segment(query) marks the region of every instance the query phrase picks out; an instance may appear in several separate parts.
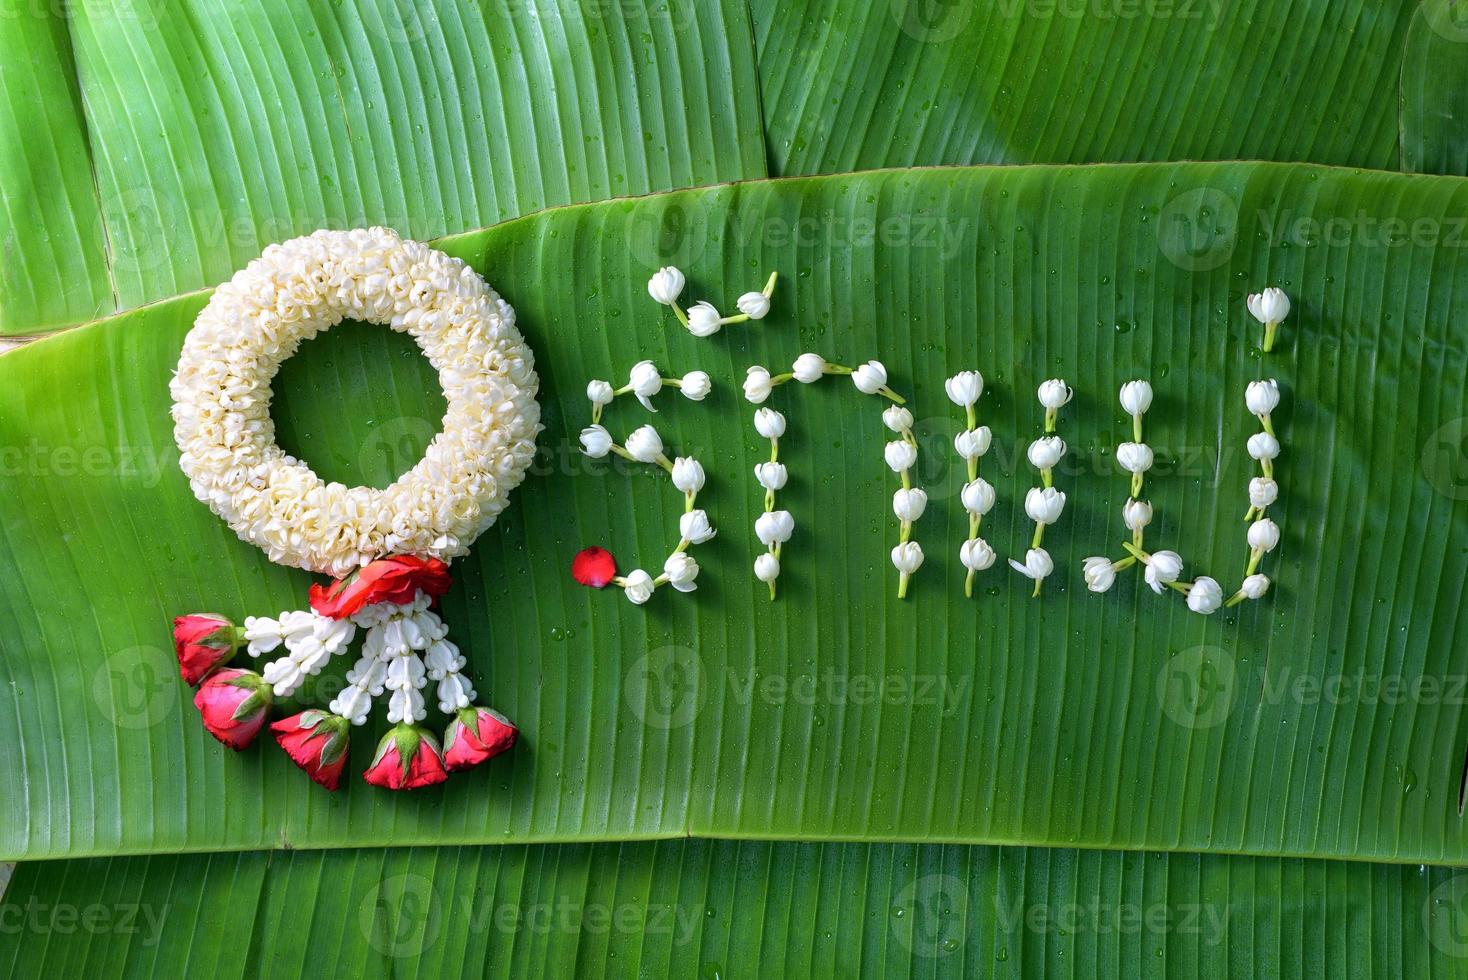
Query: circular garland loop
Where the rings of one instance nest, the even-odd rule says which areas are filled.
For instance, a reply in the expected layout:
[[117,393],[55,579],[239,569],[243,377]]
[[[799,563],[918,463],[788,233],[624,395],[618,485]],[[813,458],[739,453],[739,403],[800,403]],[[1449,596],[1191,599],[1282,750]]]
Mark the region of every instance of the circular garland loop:
[[[311,587],[308,609],[246,619],[243,628],[216,614],[194,614],[174,620],[174,647],[207,731],[234,750],[244,749],[266,725],[275,699],[291,696],[334,657],[347,653],[360,629],[367,634],[345,689],[324,710],[311,708],[272,723],[271,733],[289,757],[319,784],[334,790],[346,765],[351,728],[364,724],[373,699],[387,700],[390,729],[378,745],[364,779],[390,789],[412,789],[444,781],[449,771],[470,768],[512,747],[518,732],[503,715],[475,703],[476,691],[461,671],[467,664],[432,607],[450,584],[446,560],[465,554],[476,537],[493,523],[532,462],[540,421],[533,357],[516,328],[514,312],[466,263],[381,227],[348,231],[322,231],[273,246],[216,290],[186,338],[171,389],[180,464],[196,497],[275,562],[333,576],[337,583]],[[440,431],[417,464],[385,490],[328,483],[277,445],[270,411],[272,378],[302,343],[348,318],[385,325],[413,337],[438,373],[448,407]],[[417,723],[426,717],[422,689],[437,681],[438,707],[448,718],[442,741]],[[278,654],[257,672],[227,666],[242,648],[253,657]]]

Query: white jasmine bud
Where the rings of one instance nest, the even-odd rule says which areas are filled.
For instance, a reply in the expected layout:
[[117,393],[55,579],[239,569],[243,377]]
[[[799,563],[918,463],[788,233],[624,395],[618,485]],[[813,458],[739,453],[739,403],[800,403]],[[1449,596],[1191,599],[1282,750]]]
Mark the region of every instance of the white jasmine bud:
[[1103,593],[1109,590],[1115,582],[1116,576],[1115,568],[1111,560],[1105,557],[1089,557],[1083,560],[1083,575],[1088,589],[1095,593]]
[[760,408],[755,412],[754,419],[755,428],[760,435],[769,439],[777,439],[783,436],[786,430],[786,419],[783,414],[775,410],[767,408]]
[[650,360],[643,360],[634,365],[630,372],[629,386],[641,403],[651,411],[655,411],[650,399],[661,390],[663,383],[659,370]]
[[699,301],[687,310],[688,330],[696,337],[705,338],[718,333],[722,325],[721,316],[717,309],[706,301]]
[[864,394],[875,394],[887,384],[887,372],[884,365],[880,361],[871,360],[853,370],[852,379],[855,387]]
[[671,475],[674,486],[680,491],[686,494],[695,493],[702,489],[705,483],[705,473],[703,468],[697,460],[691,457],[677,457],[674,461]]
[[1153,399],[1153,391],[1149,382],[1139,379],[1126,382],[1120,390],[1120,402],[1125,412],[1133,417],[1145,414],[1149,409]]
[[1260,293],[1248,295],[1246,303],[1249,311],[1261,324],[1277,323],[1284,320],[1291,310],[1290,300],[1280,288],[1270,287]]
[[754,571],[756,578],[762,582],[770,583],[776,580],[780,574],[780,562],[776,556],[769,553],[758,555],[754,564]]
[[884,456],[888,466],[895,472],[899,473],[910,468],[916,463],[917,451],[916,447],[904,440],[894,440],[887,443],[884,450]]
[[924,560],[924,555],[920,545],[913,540],[896,545],[891,552],[891,559],[896,569],[901,573],[910,574],[916,571],[922,564]]
[[1045,436],[1032,441],[1028,448],[1027,455],[1032,466],[1041,470],[1053,468],[1065,454],[1067,447],[1064,441],[1057,436]]
[[1149,502],[1129,498],[1123,507],[1124,522],[1130,531],[1141,531],[1152,522],[1153,510]]
[[743,389],[746,399],[753,404],[763,403],[770,395],[773,387],[770,373],[765,367],[754,365],[747,369],[747,374],[743,384]]
[[680,592],[690,592],[696,590],[696,581],[700,568],[696,560],[684,552],[674,552],[665,562],[663,571],[670,585]]
[[1251,549],[1266,552],[1272,551],[1279,543],[1281,535],[1279,526],[1272,520],[1268,518],[1262,518],[1253,522],[1248,529],[1247,536],[1248,543]]
[[1174,551],[1159,551],[1152,554],[1149,559],[1144,574],[1144,580],[1156,593],[1161,594],[1168,583],[1175,582],[1181,573],[1183,565],[1181,557]]
[[601,458],[607,455],[613,443],[613,439],[607,429],[599,424],[595,424],[582,429],[580,436],[580,440],[584,453],[591,458]]
[[1050,379],[1040,385],[1037,392],[1040,403],[1047,409],[1051,410],[1060,408],[1069,402],[1073,396],[1073,392],[1062,379]]
[[760,514],[755,523],[755,531],[758,538],[767,548],[788,541],[793,533],[794,527],[793,517],[788,511],[778,510]]
[[914,423],[912,413],[904,406],[892,405],[883,411],[883,422],[889,430],[900,434],[911,429]]
[[1051,486],[1050,488],[1031,488],[1027,493],[1025,500],[1025,510],[1030,519],[1039,525],[1049,525],[1055,523],[1062,514],[1067,495]]
[[809,352],[800,355],[793,364],[793,375],[797,381],[808,384],[817,381],[824,375],[827,363],[821,355]]
[[655,587],[653,579],[647,572],[641,569],[634,569],[625,578],[623,587],[627,598],[632,602],[639,605],[646,603],[654,593]]
[[762,319],[769,311],[771,307],[771,299],[759,290],[743,293],[737,300],[737,308],[751,319],[756,320]]
[[1273,460],[1280,454],[1280,444],[1274,436],[1266,432],[1260,432],[1251,436],[1247,442],[1247,449],[1250,456],[1257,460]]
[[1216,611],[1222,606],[1224,597],[1220,584],[1215,580],[1209,577],[1204,576],[1198,578],[1190,588],[1187,597],[1187,605],[1192,611],[1206,615],[1211,614]]
[[960,549],[960,560],[964,567],[972,571],[982,571],[992,567],[997,557],[991,546],[981,538],[975,538],[964,542]]
[[716,536],[716,530],[712,527],[704,510],[700,509],[694,509],[683,514],[679,520],[680,536],[692,544],[699,544],[704,543]]
[[786,485],[788,474],[785,464],[778,462],[767,462],[758,463],[754,468],[754,475],[762,487],[767,490],[778,491]]
[[945,383],[945,390],[950,400],[956,405],[963,407],[968,407],[976,403],[982,394],[984,383],[982,375],[977,371],[963,371],[948,379]]
[[1268,415],[1278,407],[1280,400],[1280,392],[1276,381],[1272,379],[1249,382],[1246,388],[1246,404],[1249,411],[1255,415],[1262,417]]
[[663,453],[663,444],[659,435],[651,425],[643,425],[631,433],[627,438],[625,447],[629,455],[636,461],[647,463],[655,463]]
[[691,401],[702,401],[711,391],[712,386],[710,377],[705,371],[693,371],[684,375],[681,380],[680,389],[683,395]]
[[1053,560],[1046,550],[1042,548],[1033,548],[1028,550],[1023,563],[1013,559],[1009,559],[1009,563],[1014,569],[1032,580],[1040,581],[1049,576],[1053,570]]
[[988,426],[981,426],[975,429],[962,431],[955,436],[954,445],[959,456],[967,460],[977,459],[986,454],[991,446],[992,434]]
[[648,283],[648,293],[657,302],[664,305],[673,305],[678,299],[685,285],[685,276],[680,270],[672,266],[667,266],[658,270],[650,279]]
[[1256,573],[1246,577],[1242,583],[1240,591],[1246,598],[1253,599],[1261,598],[1268,590],[1271,583],[1267,575],[1260,573]]
[[1250,480],[1248,490],[1251,506],[1260,509],[1270,506],[1277,500],[1279,488],[1275,480],[1263,477],[1255,477]]
[[1154,455],[1152,449],[1144,443],[1124,442],[1117,447],[1116,458],[1121,467],[1128,472],[1134,474],[1142,474],[1150,470],[1154,462]]
[[961,502],[966,511],[979,516],[987,514],[994,505],[996,497],[995,491],[992,485],[982,478],[977,478],[964,485],[961,491]]
[[595,406],[603,407],[611,403],[614,397],[614,389],[609,382],[602,380],[593,380],[588,383],[586,391],[588,400]]
[[920,519],[925,510],[928,500],[927,493],[920,488],[903,488],[895,491],[893,498],[893,510],[899,520],[911,522]]

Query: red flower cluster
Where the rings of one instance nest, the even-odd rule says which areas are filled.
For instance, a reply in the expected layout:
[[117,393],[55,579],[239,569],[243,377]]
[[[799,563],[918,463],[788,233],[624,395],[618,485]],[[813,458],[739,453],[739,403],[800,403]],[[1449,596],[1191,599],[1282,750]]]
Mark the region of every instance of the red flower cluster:
[[371,784],[395,790],[420,788],[444,782],[447,777],[439,744],[427,730],[415,725],[399,724],[389,731],[379,743],[372,764],[364,774],[364,779]]
[[212,670],[232,658],[241,643],[241,632],[228,618],[212,613],[202,613],[176,617],[173,622],[173,639],[182,677],[191,686],[196,686]]
[[281,747],[290,757],[312,780],[329,790],[336,791],[348,757],[350,723],[344,717],[317,710],[308,710],[273,723],[270,728]]
[[502,715],[491,709],[479,707],[461,709],[450,722],[446,732],[444,746],[444,760],[448,771],[459,771],[473,767],[513,747],[517,737],[517,729]]
[[436,558],[421,558],[410,555],[399,555],[373,561],[348,578],[338,580],[328,587],[313,583],[310,590],[310,605],[318,614],[336,619],[345,619],[366,606],[387,602],[402,605],[410,604],[420,590],[436,600],[450,588],[451,580],[447,564]]
[[208,675],[196,693],[194,703],[200,711],[206,729],[223,744],[237,751],[244,749],[264,726],[273,698],[271,689],[256,672],[240,669],[222,669]]

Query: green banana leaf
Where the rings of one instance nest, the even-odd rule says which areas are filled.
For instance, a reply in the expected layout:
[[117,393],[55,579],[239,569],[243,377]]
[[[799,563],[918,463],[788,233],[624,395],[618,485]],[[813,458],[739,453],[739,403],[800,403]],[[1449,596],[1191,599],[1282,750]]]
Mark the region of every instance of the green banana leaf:
[[0,333],[35,333],[216,284],[273,242],[316,229],[381,223],[420,239],[473,228],[548,206],[765,175],[749,16],[743,3],[631,2],[612,5],[543,0],[515,4],[390,0],[236,3],[188,0],[166,6],[148,2],[56,5],[0,20],[0,54],[9,54],[0,79],[0,211],[12,214],[0,303]]
[[8,976],[128,976],[577,977],[1006,977],[1070,975],[1088,977],[1238,976],[1315,978],[1340,976],[1461,977],[1468,875],[1451,870],[1294,859],[905,844],[819,844],[686,840],[660,842],[164,856],[35,863],[22,866],[0,906],[0,967]]
[[[1157,3],[1126,0],[996,0],[990,4],[932,0],[872,0],[856,4],[831,0],[752,0],[762,99],[772,174],[794,175],[913,165],[1207,159],[1261,159],[1397,169],[1399,98],[1406,118],[1420,99],[1433,104],[1462,98],[1463,44],[1436,43],[1430,62],[1404,47],[1416,4],[1399,0],[1166,0]],[[1463,124],[1433,115],[1433,140],[1452,134],[1461,149]],[[1397,86],[1398,76],[1411,72],[1419,84]],[[1452,165],[1443,156],[1421,169]],[[1446,11],[1453,0],[1433,1]]]
[[1402,75],[1402,168],[1411,172],[1468,175],[1468,8],[1452,0],[1425,0],[1417,10],[1409,31]]
[[[476,686],[524,731],[515,752],[441,788],[398,797],[353,781],[334,797],[308,782],[272,744],[229,754],[202,731],[168,649],[169,617],[206,608],[237,617],[301,607],[309,577],[272,565],[193,500],[175,464],[166,381],[202,296],[192,295],[50,337],[0,356],[0,565],[0,753],[13,773],[0,804],[0,856],[34,858],[130,852],[683,837],[912,840],[1219,851],[1456,863],[1468,854],[1459,807],[1465,736],[1461,662],[1468,527],[1463,465],[1468,268],[1453,245],[1468,209],[1468,185],[1455,179],[1268,164],[939,169],[758,182],[554,210],[446,241],[513,301],[539,362],[545,423],[540,461],[510,510],[455,567],[443,614],[468,654]],[[282,371],[273,410],[282,440],[331,478],[382,483],[413,462],[442,408],[435,379],[404,338],[359,326],[317,339]],[[1148,492],[1159,515],[1147,538],[1233,587],[1245,560],[1246,381],[1279,378],[1283,545],[1265,561],[1275,586],[1268,598],[1204,619],[1128,575],[1106,596],[1088,594],[1078,572],[1085,555],[1119,555],[1126,484],[1109,453],[1127,431],[1115,390],[1138,375],[1158,388],[1148,433],[1160,456]],[[751,574],[759,496],[749,470],[767,450],[737,389],[747,364],[787,365],[807,348],[848,363],[880,356],[919,419],[919,480],[933,499],[915,533],[929,557],[901,602],[887,551],[896,540],[879,405],[840,379],[777,390],[793,477],[780,499],[798,522],[775,603]],[[623,567],[657,567],[675,540],[677,506],[664,479],[578,453],[588,377],[620,378],[642,356],[672,373],[708,369],[718,390],[701,405],[664,392],[658,416],[619,401],[607,418],[616,434],[653,420],[675,452],[696,453],[711,475],[705,503],[721,534],[698,552],[705,571],[693,596],[661,591],[645,608],[571,582],[569,560],[585,544],[609,546]],[[1021,448],[1039,430],[1038,381],[1063,375],[1078,391],[1060,423],[1072,451],[1057,481],[1071,502],[1046,539],[1058,568],[1039,600],[1001,559],[966,601],[956,553],[966,531],[944,377],[977,366],[990,381],[978,411],[996,435],[984,472],[1000,493],[984,534],[1004,556],[1022,553],[1031,530],[1018,501],[1034,479]],[[730,300],[780,271],[772,315],[698,341],[646,297],[645,277],[665,260],[688,270],[690,299]],[[1295,300],[1278,351],[1262,357],[1243,293],[1273,282]],[[365,768],[376,726],[357,734],[353,770]]]

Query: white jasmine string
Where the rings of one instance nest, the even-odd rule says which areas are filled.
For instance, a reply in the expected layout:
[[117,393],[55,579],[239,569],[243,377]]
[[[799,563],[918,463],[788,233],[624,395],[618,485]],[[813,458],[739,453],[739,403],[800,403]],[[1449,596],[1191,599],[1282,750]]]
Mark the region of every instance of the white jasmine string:
[[1009,563],[1017,571],[1035,582],[1031,597],[1039,597],[1043,582],[1053,571],[1053,559],[1042,546],[1045,528],[1057,521],[1063,512],[1067,495],[1053,486],[1053,470],[1067,450],[1066,444],[1058,435],[1058,410],[1071,400],[1074,391],[1061,379],[1051,379],[1042,383],[1037,390],[1038,400],[1045,410],[1044,435],[1032,442],[1027,451],[1029,462],[1039,471],[1041,486],[1029,489],[1025,499],[1025,512],[1035,524],[1035,531],[1023,562],[1010,558]]
[[972,597],[975,574],[991,567],[997,558],[994,549],[979,535],[982,519],[993,507],[996,496],[993,486],[979,476],[979,461],[989,450],[993,435],[988,426],[978,426],[975,406],[984,389],[984,379],[979,371],[963,371],[945,381],[945,392],[954,404],[964,409],[966,428],[958,433],[954,441],[955,450],[965,461],[967,479],[961,491],[961,502],[968,515],[968,536],[959,549],[960,562],[967,569],[964,587],[966,597]]

